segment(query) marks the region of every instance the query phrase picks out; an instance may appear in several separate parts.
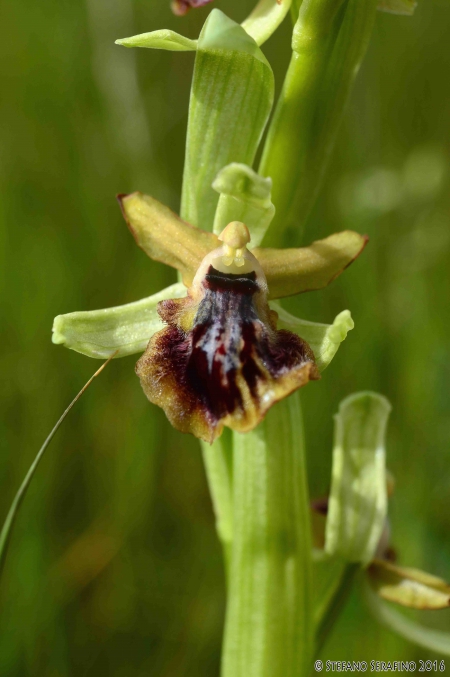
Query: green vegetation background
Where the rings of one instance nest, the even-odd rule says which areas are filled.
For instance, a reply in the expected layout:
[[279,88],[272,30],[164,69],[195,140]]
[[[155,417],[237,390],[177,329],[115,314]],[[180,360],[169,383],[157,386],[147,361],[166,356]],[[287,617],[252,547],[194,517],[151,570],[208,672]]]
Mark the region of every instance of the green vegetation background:
[[[149,295],[175,279],[174,273],[146,259],[127,231],[113,196],[139,188],[178,209],[193,55],[119,48],[114,39],[167,26],[195,38],[208,12],[206,8],[181,19],[171,16],[168,0],[18,0],[2,6],[0,137],[1,422],[0,445],[0,508],[2,517],[40,444],[68,402],[99,364],[50,343],[51,319],[59,313],[125,303]],[[320,202],[308,225],[305,242],[350,227],[369,234],[372,239],[362,258],[328,289],[297,300],[296,312],[311,320],[330,321],[342,309],[351,308],[356,325],[321,382],[304,389],[304,400],[312,496],[324,495],[329,487],[332,417],[342,397],[359,389],[374,389],[388,396],[394,407],[389,428],[388,463],[397,480],[391,507],[392,533],[399,561],[450,578],[450,359],[449,336],[450,199],[448,166],[450,155],[450,6],[446,0],[422,0],[413,19],[378,14],[372,43],[349,106]],[[224,607],[223,569],[197,441],[172,431],[162,413],[145,400],[134,372],[134,356],[112,363],[76,407],[55,440],[35,478],[15,531],[0,592],[0,675],[7,677],[212,677],[217,674]],[[323,655],[334,660],[416,660],[431,656],[376,626],[354,592]],[[289,58],[289,22],[263,48],[274,68],[278,89]],[[222,0],[214,3],[238,21],[245,17],[254,0]],[[425,624],[450,630],[450,611],[421,616]]]

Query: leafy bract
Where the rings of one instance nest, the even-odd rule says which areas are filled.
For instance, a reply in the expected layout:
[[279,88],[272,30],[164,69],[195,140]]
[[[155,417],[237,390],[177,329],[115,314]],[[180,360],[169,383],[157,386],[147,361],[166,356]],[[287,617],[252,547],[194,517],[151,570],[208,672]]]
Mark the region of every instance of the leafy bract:
[[181,216],[191,223],[206,230],[212,230],[218,196],[211,186],[220,169],[233,162],[252,164],[273,103],[274,87],[273,73],[265,57],[255,42],[242,27],[216,9],[209,14],[199,38],[190,101],[182,195]]
[[385,466],[385,435],[387,422],[391,407],[387,399],[380,395],[370,392],[361,392],[353,395],[342,401],[335,417],[335,435],[334,439],[331,489],[326,527],[325,550],[330,555],[338,555],[350,562],[361,562],[364,566],[372,560],[384,528],[387,512],[387,496]]

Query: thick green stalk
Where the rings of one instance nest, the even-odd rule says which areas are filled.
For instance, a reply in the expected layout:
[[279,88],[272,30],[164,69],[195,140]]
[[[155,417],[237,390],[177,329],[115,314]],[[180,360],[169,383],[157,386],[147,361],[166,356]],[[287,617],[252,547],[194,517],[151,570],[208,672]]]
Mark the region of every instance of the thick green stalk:
[[233,469],[233,443],[230,429],[226,429],[221,436],[211,445],[202,441],[203,458],[215,516],[217,532],[223,547],[226,567],[228,574],[231,555],[231,551],[233,536],[233,498],[232,491]]
[[234,434],[233,497],[234,525],[222,670],[222,677],[301,677],[308,674],[313,647],[313,634],[311,548],[308,493],[306,475],[303,434],[299,394],[295,393],[270,411],[263,422],[252,432],[245,435]]
[[302,0],[292,0],[291,9],[291,15],[294,26],[297,20],[302,2]]
[[288,228],[295,230],[294,239],[298,239],[301,230],[314,204],[350,91],[370,38],[376,7],[376,0],[303,0],[293,35],[293,54],[265,146],[259,172],[262,176],[271,176],[273,180],[273,200],[277,210],[273,224],[263,243],[273,246],[280,232]]

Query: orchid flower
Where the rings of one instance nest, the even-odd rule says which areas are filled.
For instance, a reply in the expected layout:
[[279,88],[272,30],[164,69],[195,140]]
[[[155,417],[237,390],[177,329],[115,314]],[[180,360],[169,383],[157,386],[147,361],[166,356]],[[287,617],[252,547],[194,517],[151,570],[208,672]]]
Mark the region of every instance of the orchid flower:
[[[303,248],[288,249],[250,248],[252,234],[243,222],[231,222],[219,236],[188,224],[155,199],[138,192],[119,197],[124,217],[138,245],[154,260],[163,262],[177,269],[183,281],[141,301],[110,309],[61,315],[54,320],[53,341],[92,357],[103,358],[117,351],[117,357],[146,350],[135,367],[149,401],[161,406],[174,427],[209,442],[217,438],[225,426],[240,432],[248,432],[258,424],[273,404],[318,377],[336,350],[322,353],[333,332],[328,326],[298,320],[279,307],[280,316],[268,303],[272,300],[325,287],[358,256],[368,240],[354,231],[341,232]],[[335,349],[353,324],[348,311],[340,316],[333,327]]]

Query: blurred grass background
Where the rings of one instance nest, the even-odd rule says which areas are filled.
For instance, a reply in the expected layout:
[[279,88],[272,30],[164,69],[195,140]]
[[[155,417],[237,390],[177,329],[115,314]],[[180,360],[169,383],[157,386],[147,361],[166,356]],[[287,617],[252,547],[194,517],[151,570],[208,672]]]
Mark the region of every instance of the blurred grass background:
[[[143,190],[178,210],[193,55],[118,48],[112,43],[118,38],[167,26],[195,38],[210,8],[199,10],[182,19],[171,16],[168,0],[20,0],[2,5],[0,136],[1,431],[0,438],[0,508],[2,517],[37,450],[60,413],[99,364],[49,342],[53,317],[59,313],[117,305],[147,296],[174,280],[175,274],[145,257],[128,233],[114,199],[115,193]],[[388,463],[397,480],[391,507],[393,539],[400,562],[450,578],[450,315],[449,292],[450,242],[450,81],[450,7],[447,0],[422,0],[413,19],[378,14],[372,43],[348,109],[326,183],[305,235],[305,242],[348,227],[370,234],[371,242],[361,259],[328,289],[291,302],[289,307],[310,320],[329,321],[342,309],[350,307],[357,325],[321,382],[304,389],[304,400],[312,496],[324,495],[329,487],[332,416],[342,398],[355,390],[374,389],[388,396],[394,407],[389,428]],[[7,677],[145,677],[214,677],[218,672],[225,595],[222,562],[197,441],[171,430],[162,413],[147,402],[141,392],[132,357],[113,362],[76,407],[55,440],[34,481],[17,524],[0,591],[0,675]],[[334,660],[415,660],[432,657],[375,625],[354,592],[323,654]],[[289,21],[263,48],[275,71],[278,89],[290,55]],[[254,0],[219,0],[213,4],[240,21],[252,6]],[[450,631],[450,611],[421,615],[423,623]]]

